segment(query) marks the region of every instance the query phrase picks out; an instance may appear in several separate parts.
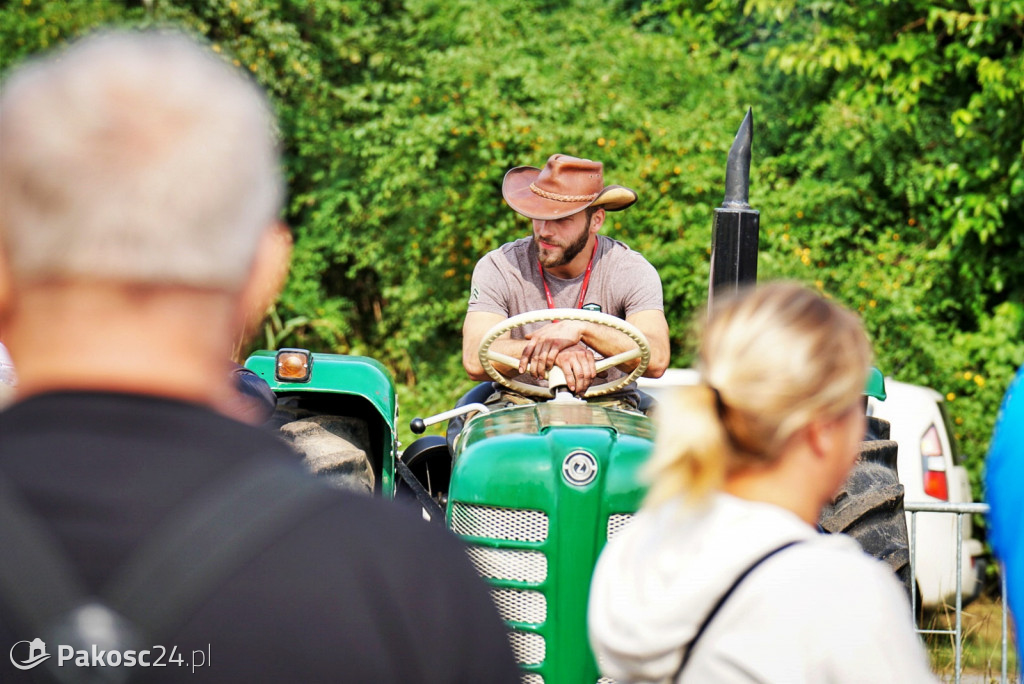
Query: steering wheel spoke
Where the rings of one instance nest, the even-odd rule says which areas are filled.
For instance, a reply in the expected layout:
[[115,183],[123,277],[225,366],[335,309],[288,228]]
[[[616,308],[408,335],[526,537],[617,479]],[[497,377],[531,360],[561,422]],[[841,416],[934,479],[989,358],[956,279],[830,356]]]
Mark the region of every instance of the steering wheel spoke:
[[597,372],[602,372],[610,368],[634,359],[640,357],[641,353],[639,349],[632,349],[612,356],[601,359],[595,363]]
[[519,359],[497,351],[488,349],[487,359],[491,361],[500,363],[517,369],[519,363]]

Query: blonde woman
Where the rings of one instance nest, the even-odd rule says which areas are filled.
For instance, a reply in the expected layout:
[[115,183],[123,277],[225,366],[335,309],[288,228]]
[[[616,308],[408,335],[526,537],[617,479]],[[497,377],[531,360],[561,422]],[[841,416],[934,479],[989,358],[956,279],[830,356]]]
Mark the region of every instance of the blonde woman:
[[660,411],[660,427],[648,473],[652,483],[646,502],[631,524],[608,544],[597,565],[590,594],[589,635],[604,674],[620,682],[784,682],[934,682],[904,594],[889,569],[863,552],[852,538],[818,533],[818,515],[853,467],[865,428],[861,397],[871,356],[867,337],[857,316],[797,284],[777,283],[746,291],[718,304],[701,335],[698,366],[702,384],[681,389]]

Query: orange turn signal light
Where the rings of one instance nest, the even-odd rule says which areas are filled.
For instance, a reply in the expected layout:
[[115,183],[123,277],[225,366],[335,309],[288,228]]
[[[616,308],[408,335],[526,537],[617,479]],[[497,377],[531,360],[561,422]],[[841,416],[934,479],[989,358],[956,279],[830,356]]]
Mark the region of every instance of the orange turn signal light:
[[289,348],[283,348],[278,351],[276,356],[275,377],[280,382],[307,382],[311,379],[312,363],[313,359],[311,354],[308,350]]

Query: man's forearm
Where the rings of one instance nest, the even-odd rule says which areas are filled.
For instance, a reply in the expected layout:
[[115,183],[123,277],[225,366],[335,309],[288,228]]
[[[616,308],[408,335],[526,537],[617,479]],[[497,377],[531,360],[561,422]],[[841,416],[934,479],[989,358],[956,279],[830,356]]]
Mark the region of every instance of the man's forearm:
[[[607,326],[586,323],[580,341],[606,358],[637,348],[636,342],[625,333]],[[639,358],[617,365],[619,369],[628,372],[633,370],[639,363]]]
[[[491,350],[507,355],[516,359],[520,359],[527,342],[523,340],[507,338],[499,338],[492,343]],[[510,377],[518,375],[519,371],[517,367],[508,365],[495,361],[490,361],[491,365],[503,375]],[[472,378],[478,380],[486,380],[491,378],[481,366],[479,374],[470,373]],[[469,365],[464,358],[464,365],[469,370]],[[473,360],[477,360],[474,354]]]

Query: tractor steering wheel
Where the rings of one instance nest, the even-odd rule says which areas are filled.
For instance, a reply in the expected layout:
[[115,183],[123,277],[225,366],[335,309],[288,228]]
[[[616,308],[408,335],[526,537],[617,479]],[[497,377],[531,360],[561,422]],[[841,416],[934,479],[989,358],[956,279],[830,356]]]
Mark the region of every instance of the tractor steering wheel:
[[554,387],[564,384],[564,375],[558,366],[553,366],[548,375],[550,388],[525,383],[506,377],[494,367],[493,362],[498,362],[514,368],[518,367],[520,359],[490,349],[494,341],[510,330],[531,323],[559,320],[574,320],[603,325],[625,333],[637,347],[596,362],[596,371],[600,372],[624,362],[639,358],[639,363],[632,372],[617,379],[589,387],[582,396],[588,398],[609,394],[627,385],[644,373],[650,360],[650,348],[647,339],[639,329],[626,321],[605,313],[579,309],[558,308],[526,312],[511,317],[497,324],[486,333],[480,344],[478,355],[483,368],[494,381],[523,395],[549,399],[555,396]]

